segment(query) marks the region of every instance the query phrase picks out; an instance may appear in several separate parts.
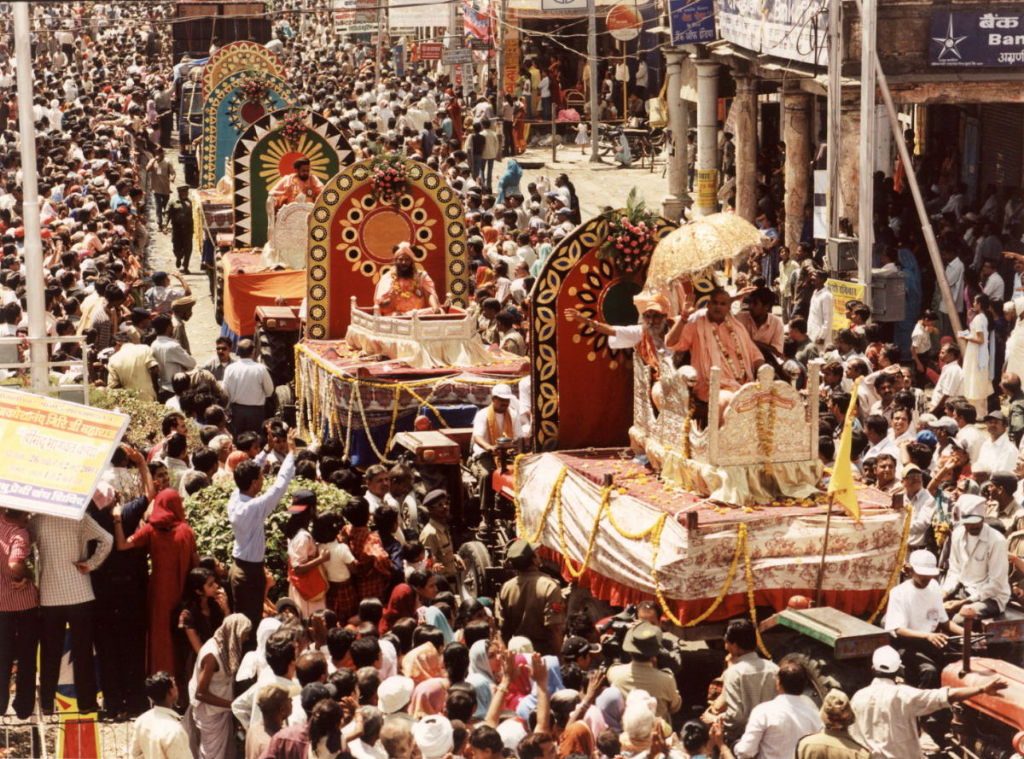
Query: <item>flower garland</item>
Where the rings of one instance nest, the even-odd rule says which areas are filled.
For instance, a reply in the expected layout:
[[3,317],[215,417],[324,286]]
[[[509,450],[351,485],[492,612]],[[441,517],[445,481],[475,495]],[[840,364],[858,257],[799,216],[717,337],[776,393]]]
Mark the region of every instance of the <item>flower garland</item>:
[[868,620],[868,624],[873,624],[886,606],[891,591],[896,585],[904,565],[907,548],[911,522],[913,513],[913,505],[906,504],[906,513],[900,548],[890,576],[888,585],[876,609]]
[[771,654],[767,649],[762,639],[758,622],[755,601],[755,591],[751,557],[749,545],[749,541],[744,539],[743,544],[745,571],[745,577],[747,585],[747,593],[750,617],[754,628],[758,647],[762,654],[767,658],[771,659]]
[[691,403],[684,421],[682,436],[682,449],[681,453],[684,459],[690,459],[692,453],[690,435],[695,408]]
[[[560,501],[562,487],[568,472],[568,466],[563,466],[549,494],[548,500],[540,517],[538,529],[534,535],[529,535],[523,518],[521,506],[517,496],[514,503],[517,528],[521,538],[529,543],[534,543],[539,541],[543,533],[547,518],[555,503],[556,498]],[[517,494],[519,489],[517,486]]]
[[634,274],[643,271],[656,244],[655,236],[657,223],[657,214],[647,210],[635,187],[629,192],[625,212],[613,211],[607,212],[604,216],[609,225],[605,241],[598,251],[597,255],[599,259],[611,261],[622,274]]
[[309,128],[306,122],[307,118],[307,112],[300,110],[291,110],[282,119],[280,123],[280,128],[282,135],[287,142],[294,146],[298,144],[301,138],[305,135]]
[[267,93],[268,89],[268,84],[265,78],[257,74],[246,79],[242,84],[240,88],[240,92],[244,99],[248,101],[259,102],[263,100]]
[[762,404],[758,403],[755,416],[758,438],[758,447],[765,459],[763,470],[766,475],[771,476],[773,472],[771,458],[774,451],[775,441],[774,436],[777,411],[777,391],[773,388],[767,401],[768,411],[762,411]]
[[[734,364],[733,359],[725,347],[718,332],[718,328],[712,324],[711,332],[718,347],[725,359],[734,379],[741,383],[746,377],[746,371],[741,372],[738,367]],[[732,337],[737,358],[741,355],[742,349],[739,342],[738,336],[728,316],[723,322]]]
[[388,204],[397,204],[401,197],[408,193],[408,175],[404,159],[395,152],[384,154],[378,154],[372,161],[370,165],[370,175],[372,187],[372,195],[376,201]]
[[578,569],[574,568],[565,543],[562,500],[560,491],[557,502],[558,534],[563,560],[567,570],[574,579],[580,579],[588,566],[592,556],[598,530],[599,524],[605,511],[610,507],[610,500],[611,486],[602,488],[601,500],[597,511],[584,557]]

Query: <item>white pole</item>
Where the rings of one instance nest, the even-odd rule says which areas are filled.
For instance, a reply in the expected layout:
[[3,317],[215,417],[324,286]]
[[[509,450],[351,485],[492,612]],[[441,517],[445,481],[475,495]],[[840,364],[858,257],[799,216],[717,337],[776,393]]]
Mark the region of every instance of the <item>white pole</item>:
[[[37,179],[37,166],[33,104],[33,72],[31,55],[29,7],[27,3],[13,3],[19,129],[23,180],[24,259],[26,268],[28,331],[30,350],[30,374],[32,392],[43,395],[48,394],[47,347],[42,340],[45,336],[45,310],[43,261],[40,226],[40,212]],[[83,382],[88,383],[88,377],[84,377]]]
[[588,39],[589,95],[591,135],[591,162],[602,163],[599,153],[599,131],[600,121],[598,87],[598,62],[596,0],[588,0]]
[[841,0],[831,0],[829,12],[828,89],[827,135],[826,141],[828,184],[828,237],[835,238],[838,234],[839,206],[839,166],[841,150],[841,93],[842,51]]
[[876,86],[874,61],[876,37],[876,0],[864,0],[861,15],[861,84],[859,157],[860,165],[858,234],[859,239],[858,258],[858,277],[865,285],[865,299],[869,306],[871,302],[871,291],[873,248],[873,184],[875,148],[875,94]]

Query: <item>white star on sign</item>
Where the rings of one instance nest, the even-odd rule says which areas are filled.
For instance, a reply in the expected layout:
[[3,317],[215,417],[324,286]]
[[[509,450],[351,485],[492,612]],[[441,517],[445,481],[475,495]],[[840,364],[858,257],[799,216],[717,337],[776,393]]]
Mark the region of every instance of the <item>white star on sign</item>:
[[947,35],[943,38],[931,38],[936,42],[940,43],[941,47],[937,60],[947,60],[947,54],[954,56],[958,59],[962,60],[962,56],[956,46],[967,37],[963,36],[958,37],[954,36],[953,23],[952,15],[950,14],[948,24]]

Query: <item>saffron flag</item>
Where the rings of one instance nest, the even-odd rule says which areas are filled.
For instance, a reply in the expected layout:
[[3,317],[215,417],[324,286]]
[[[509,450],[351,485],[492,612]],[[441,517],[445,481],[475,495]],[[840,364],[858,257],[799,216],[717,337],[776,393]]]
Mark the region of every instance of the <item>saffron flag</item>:
[[856,415],[858,390],[861,380],[857,379],[852,389],[850,403],[847,410],[843,429],[841,435],[839,448],[835,460],[833,473],[829,483],[828,492],[838,502],[844,507],[848,514],[859,521],[860,515],[855,484],[853,477],[853,468],[851,455],[852,443],[853,419]]

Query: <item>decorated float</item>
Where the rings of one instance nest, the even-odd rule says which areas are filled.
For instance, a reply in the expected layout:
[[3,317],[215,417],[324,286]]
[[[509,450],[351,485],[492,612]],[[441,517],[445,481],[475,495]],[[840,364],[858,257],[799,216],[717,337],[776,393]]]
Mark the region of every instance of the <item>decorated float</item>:
[[[529,360],[484,346],[476,332],[476,319],[467,314],[469,277],[464,211],[458,197],[441,176],[422,163],[385,156],[348,165],[328,182],[312,209],[308,235],[306,338],[297,345],[295,387],[298,426],[310,438],[339,440],[356,466],[393,461],[396,435],[413,429],[417,416],[425,416],[432,427],[465,443],[476,410],[489,402],[493,387],[504,382],[514,387],[527,373]],[[391,269],[394,249],[409,242],[416,271],[428,274],[436,289],[442,312],[387,313],[375,304],[374,292]]]
[[[829,520],[830,500],[818,486],[823,471],[817,453],[818,408],[765,364],[732,393],[727,409],[720,406],[723,369],[711,366],[707,405],[695,402],[693,366],[676,366],[669,351],[645,352],[642,341],[631,357],[612,350],[601,333],[567,318],[567,307],[605,323],[624,324],[613,317],[630,292],[641,292],[638,302],[662,302],[672,317],[690,302],[702,308],[720,277],[723,264],[761,240],[757,229],[734,215],[713,215],[676,229],[648,216],[642,228],[622,212],[585,223],[556,249],[538,276],[532,321],[534,454],[519,457],[506,477],[505,492],[514,496],[516,531],[558,566],[564,578],[617,607],[654,598],[670,621],[684,629],[747,613],[757,621],[785,608],[793,596],[817,597],[822,605],[875,621],[901,571],[911,513],[871,487],[858,490],[859,520],[836,511]],[[819,363],[811,366],[805,397],[817,399]]]

